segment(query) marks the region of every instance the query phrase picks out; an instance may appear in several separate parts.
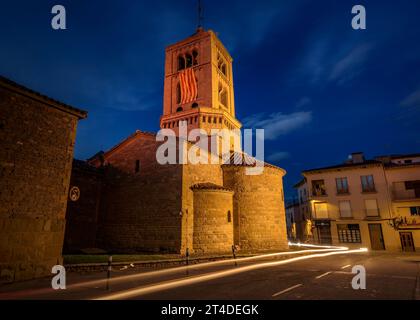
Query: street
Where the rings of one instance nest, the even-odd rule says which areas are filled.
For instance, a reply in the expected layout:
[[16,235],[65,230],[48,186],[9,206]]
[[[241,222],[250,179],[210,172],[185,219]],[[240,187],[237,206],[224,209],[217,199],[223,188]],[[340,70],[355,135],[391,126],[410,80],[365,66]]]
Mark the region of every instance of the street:
[[[371,252],[315,251],[312,256],[298,257],[292,254],[286,257],[271,256],[242,261],[238,258],[236,267],[232,260],[213,262],[196,265],[156,270],[135,270],[124,272],[114,271],[109,286],[110,290],[106,290],[106,280],[103,272],[80,274],[70,272],[67,276],[67,290],[51,290],[51,279],[41,279],[2,286],[0,290],[0,299],[130,299],[153,300],[281,300],[292,300],[305,299],[309,300],[328,299],[419,299],[420,254],[398,254]],[[366,271],[366,290],[354,290],[351,284],[353,276],[352,267],[358,265],[363,266]]]

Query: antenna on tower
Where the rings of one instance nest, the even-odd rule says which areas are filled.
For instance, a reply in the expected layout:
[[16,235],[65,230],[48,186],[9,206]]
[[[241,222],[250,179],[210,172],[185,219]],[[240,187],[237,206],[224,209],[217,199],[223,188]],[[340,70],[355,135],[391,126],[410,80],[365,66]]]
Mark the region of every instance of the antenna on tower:
[[202,30],[202,23],[204,18],[203,17],[203,10],[202,1],[200,0],[198,0],[198,26],[197,31]]

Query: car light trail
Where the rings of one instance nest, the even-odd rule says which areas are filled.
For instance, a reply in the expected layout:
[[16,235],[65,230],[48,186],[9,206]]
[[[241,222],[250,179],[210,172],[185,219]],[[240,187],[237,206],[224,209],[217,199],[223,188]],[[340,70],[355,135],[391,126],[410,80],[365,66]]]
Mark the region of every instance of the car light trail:
[[214,272],[185,279],[168,281],[153,285],[127,290],[117,293],[96,298],[95,300],[107,300],[126,299],[159,291],[171,289],[179,287],[198,283],[234,275],[254,270],[282,265],[304,260],[323,257],[340,254],[345,254],[367,252],[367,248],[362,248],[358,249],[345,251],[341,250],[331,252],[314,254],[292,258],[280,261],[260,263],[253,265],[241,267],[234,269],[223,271]]
[[[110,285],[120,283],[127,281],[132,281],[156,276],[167,275],[179,272],[184,272],[188,267],[188,270],[196,270],[208,267],[224,265],[250,261],[268,258],[273,258],[279,256],[293,255],[318,252],[333,251],[343,251],[348,250],[348,248],[342,247],[334,247],[322,248],[318,249],[309,249],[296,251],[292,251],[273,253],[235,259],[231,259],[208,262],[186,266],[177,267],[154,271],[122,276],[112,278],[108,281]],[[67,289],[72,289],[90,286],[97,286],[104,285],[107,281],[106,279],[102,279],[72,284],[67,286]]]

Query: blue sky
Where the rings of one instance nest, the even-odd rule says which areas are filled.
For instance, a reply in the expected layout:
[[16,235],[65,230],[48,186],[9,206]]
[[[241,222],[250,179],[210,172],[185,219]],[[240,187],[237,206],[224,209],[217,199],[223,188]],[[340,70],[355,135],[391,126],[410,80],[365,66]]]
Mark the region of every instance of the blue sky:
[[[285,179],[287,197],[293,196],[292,185],[299,180],[301,170],[343,162],[350,152],[364,151],[368,157],[384,154],[420,152],[420,2],[416,0],[388,1],[302,1],[214,1],[204,0],[204,28],[215,30],[234,58],[235,98],[237,117],[246,125],[266,129],[266,159],[288,170]],[[162,108],[164,47],[194,33],[197,24],[196,1],[135,1],[131,0],[107,1],[28,1],[16,0],[0,3],[0,74],[40,92],[89,112],[89,118],[79,123],[75,157],[85,159],[102,149],[106,150],[137,130],[157,131]],[[51,9],[54,4],[63,4],[67,10],[67,31],[55,31],[50,27]],[[351,7],[356,4],[364,4],[367,11],[367,30],[356,31],[351,28]]]

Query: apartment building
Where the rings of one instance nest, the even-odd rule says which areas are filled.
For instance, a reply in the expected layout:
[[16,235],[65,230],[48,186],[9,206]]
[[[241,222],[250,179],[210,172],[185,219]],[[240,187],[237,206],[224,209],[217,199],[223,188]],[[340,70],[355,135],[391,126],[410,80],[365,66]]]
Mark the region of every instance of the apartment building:
[[323,244],[344,245],[350,247],[366,247],[372,250],[403,251],[420,251],[420,154],[385,156],[377,157],[371,160],[365,160],[363,153],[352,153],[346,162],[338,165],[302,171],[304,179],[294,186],[298,193],[299,211],[303,218],[301,228],[306,231],[302,240]]

